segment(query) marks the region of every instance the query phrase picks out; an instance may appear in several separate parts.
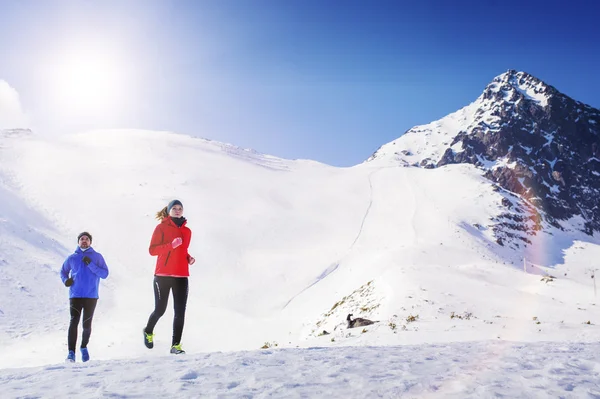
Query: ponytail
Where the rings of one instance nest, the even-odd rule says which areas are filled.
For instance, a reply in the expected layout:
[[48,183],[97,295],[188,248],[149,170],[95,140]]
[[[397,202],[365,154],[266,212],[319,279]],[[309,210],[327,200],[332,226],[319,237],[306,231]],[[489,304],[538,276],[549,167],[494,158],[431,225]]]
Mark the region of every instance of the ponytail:
[[161,221],[167,217],[168,217],[167,207],[165,205],[165,207],[156,213],[155,218],[160,221]]

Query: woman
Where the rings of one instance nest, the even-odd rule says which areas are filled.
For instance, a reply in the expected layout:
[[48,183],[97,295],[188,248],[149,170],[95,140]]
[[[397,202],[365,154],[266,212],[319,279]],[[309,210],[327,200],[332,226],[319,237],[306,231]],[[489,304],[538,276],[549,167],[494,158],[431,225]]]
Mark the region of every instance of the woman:
[[191,230],[186,226],[187,220],[183,216],[183,206],[179,200],[173,200],[168,205],[156,214],[156,218],[162,222],[154,230],[148,252],[153,256],[158,256],[154,276],[155,309],[149,318],[147,325],[144,329],[144,342],[147,348],[153,348],[154,335],[153,331],[156,324],[166,310],[170,291],[173,291],[174,314],[172,344],[170,353],[175,354],[185,353],[181,347],[181,339],[183,330],[188,293],[188,287],[189,265],[195,264],[195,259],[189,255],[188,250],[191,238]]

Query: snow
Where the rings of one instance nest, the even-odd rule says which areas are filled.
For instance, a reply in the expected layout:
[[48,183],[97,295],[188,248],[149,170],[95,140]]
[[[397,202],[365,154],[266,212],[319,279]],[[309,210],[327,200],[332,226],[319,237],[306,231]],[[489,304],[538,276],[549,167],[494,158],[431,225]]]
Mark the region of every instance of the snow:
[[510,83],[511,87],[518,91],[526,98],[537,103],[542,107],[546,107],[548,104],[548,97],[545,93],[546,87],[544,83],[523,72],[510,73],[508,72],[499,76],[496,79]]
[[[576,229],[581,220],[564,221],[565,230],[551,229],[529,237],[533,244],[518,250],[496,244],[492,229],[494,219],[507,210],[501,204],[507,193],[495,190],[479,168],[464,164],[431,169],[398,167],[385,162],[368,162],[349,168],[337,168],[309,160],[286,160],[229,145],[167,132],[129,131],[97,131],[51,139],[32,134],[0,137],[0,398],[48,397],[368,397],[600,397],[599,312],[591,266],[600,256],[600,236],[587,236]],[[183,342],[186,355],[168,355],[173,313],[170,307],[156,328],[156,347],[150,351],[143,346],[141,331],[153,307],[152,280],[155,259],[146,252],[156,222],[152,215],[174,197],[182,200],[193,236],[189,252],[197,259],[191,269],[190,288]],[[91,362],[65,364],[69,296],[58,275],[63,259],[75,249],[77,234],[85,229],[93,233],[93,247],[105,257],[111,274],[102,283],[89,347]],[[377,322],[364,328],[346,329],[347,313]],[[540,270],[549,271],[556,279],[544,282]],[[523,270],[523,257],[536,268]]]
[[[486,158],[479,155],[477,155],[477,158],[479,162],[485,169],[489,169],[501,166],[503,166],[500,164],[496,161],[491,161]],[[508,166],[508,164],[505,165]]]
[[526,152],[528,156],[532,151],[534,149],[531,147],[520,145],[521,149],[522,147]]
[[[479,100],[476,101],[461,109],[429,124],[417,126],[410,129],[399,138],[380,147],[368,161],[375,161],[379,164],[397,165],[399,159],[409,165],[418,164],[424,160],[429,160],[433,164],[437,163],[448,148],[458,153],[463,150],[460,144],[451,146],[452,142],[458,133],[468,130],[476,112],[480,107]],[[401,149],[404,153],[398,153]]]
[[[162,358],[158,368],[155,359],[120,360],[92,362],[88,365],[58,365],[12,370],[9,379],[4,372],[0,375],[3,397],[35,397],[49,393],[55,397],[171,397],[184,398],[207,397],[275,397],[279,398],[318,397],[382,398],[399,397],[477,398],[484,397],[595,397],[599,395],[598,377],[600,360],[600,344],[542,343],[524,344],[493,341],[467,343],[435,344],[424,346],[403,345],[386,348],[366,346],[362,347],[291,349],[198,354],[181,358]],[[57,386],[56,381],[66,382]]]
[[517,165],[516,161],[510,162],[508,161],[510,161],[509,157],[502,157],[504,158],[500,158],[495,161],[488,161],[485,165],[485,167],[491,170],[493,170],[499,168],[507,168],[514,169]]
[[554,138],[554,133],[550,133],[544,132],[544,137],[546,138],[547,142],[542,145],[545,146],[549,145],[553,142]]
[[543,89],[543,85],[541,84],[535,87],[528,86],[522,87],[524,86],[517,86],[519,91],[525,96],[529,99],[534,101],[541,105],[542,107],[546,107],[548,104],[548,98],[544,94],[540,93],[540,89]]
[[[560,187],[556,184],[551,185],[546,182],[547,181],[542,181],[542,184],[548,187],[549,188],[551,193],[556,194],[560,193]],[[521,183],[522,185],[522,182]]]

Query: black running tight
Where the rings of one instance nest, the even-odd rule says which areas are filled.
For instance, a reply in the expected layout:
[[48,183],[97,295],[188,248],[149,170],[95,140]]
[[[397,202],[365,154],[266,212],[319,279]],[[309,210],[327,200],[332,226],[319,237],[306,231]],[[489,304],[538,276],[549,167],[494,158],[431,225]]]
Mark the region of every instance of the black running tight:
[[68,332],[68,351],[75,351],[78,332],[78,325],[83,312],[83,330],[81,348],[86,348],[90,338],[92,329],[92,321],[98,298],[70,298],[70,324]]
[[184,325],[186,307],[188,295],[188,277],[182,277],[154,276],[154,281],[155,307],[154,311],[150,316],[145,331],[150,334],[152,334],[155,326],[166,310],[168,303],[169,294],[172,289],[173,294],[174,310],[172,345],[180,344]]

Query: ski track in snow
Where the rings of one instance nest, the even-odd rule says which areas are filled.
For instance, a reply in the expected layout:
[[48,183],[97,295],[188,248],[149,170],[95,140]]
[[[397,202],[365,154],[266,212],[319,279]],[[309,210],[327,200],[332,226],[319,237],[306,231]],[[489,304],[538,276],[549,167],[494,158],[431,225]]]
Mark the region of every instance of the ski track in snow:
[[417,225],[416,221],[417,209],[417,200],[415,192],[411,183],[409,179],[408,173],[403,173],[405,187],[410,194],[412,199],[411,216],[410,216],[412,231],[413,229],[413,245],[417,245],[418,241]]
[[369,193],[370,198],[369,199],[369,204],[364,215],[358,232],[355,239],[348,250],[349,251],[352,249],[362,234],[365,223],[366,220],[369,214],[373,204],[373,190],[372,177],[375,173],[379,172],[384,169],[380,169],[373,172],[372,172],[368,175],[369,187],[370,192]]
[[[382,170],[380,169],[372,172],[368,175],[369,187],[369,203],[365,212],[363,216],[359,230],[354,240],[346,252],[349,252],[354,246],[360,237],[362,233],[365,222],[373,204],[373,196],[372,175]],[[340,267],[341,259],[331,264],[328,268],[327,268],[309,285],[303,289],[291,298],[285,304],[282,309],[285,309],[293,300],[312,287],[316,284],[324,279]]]

